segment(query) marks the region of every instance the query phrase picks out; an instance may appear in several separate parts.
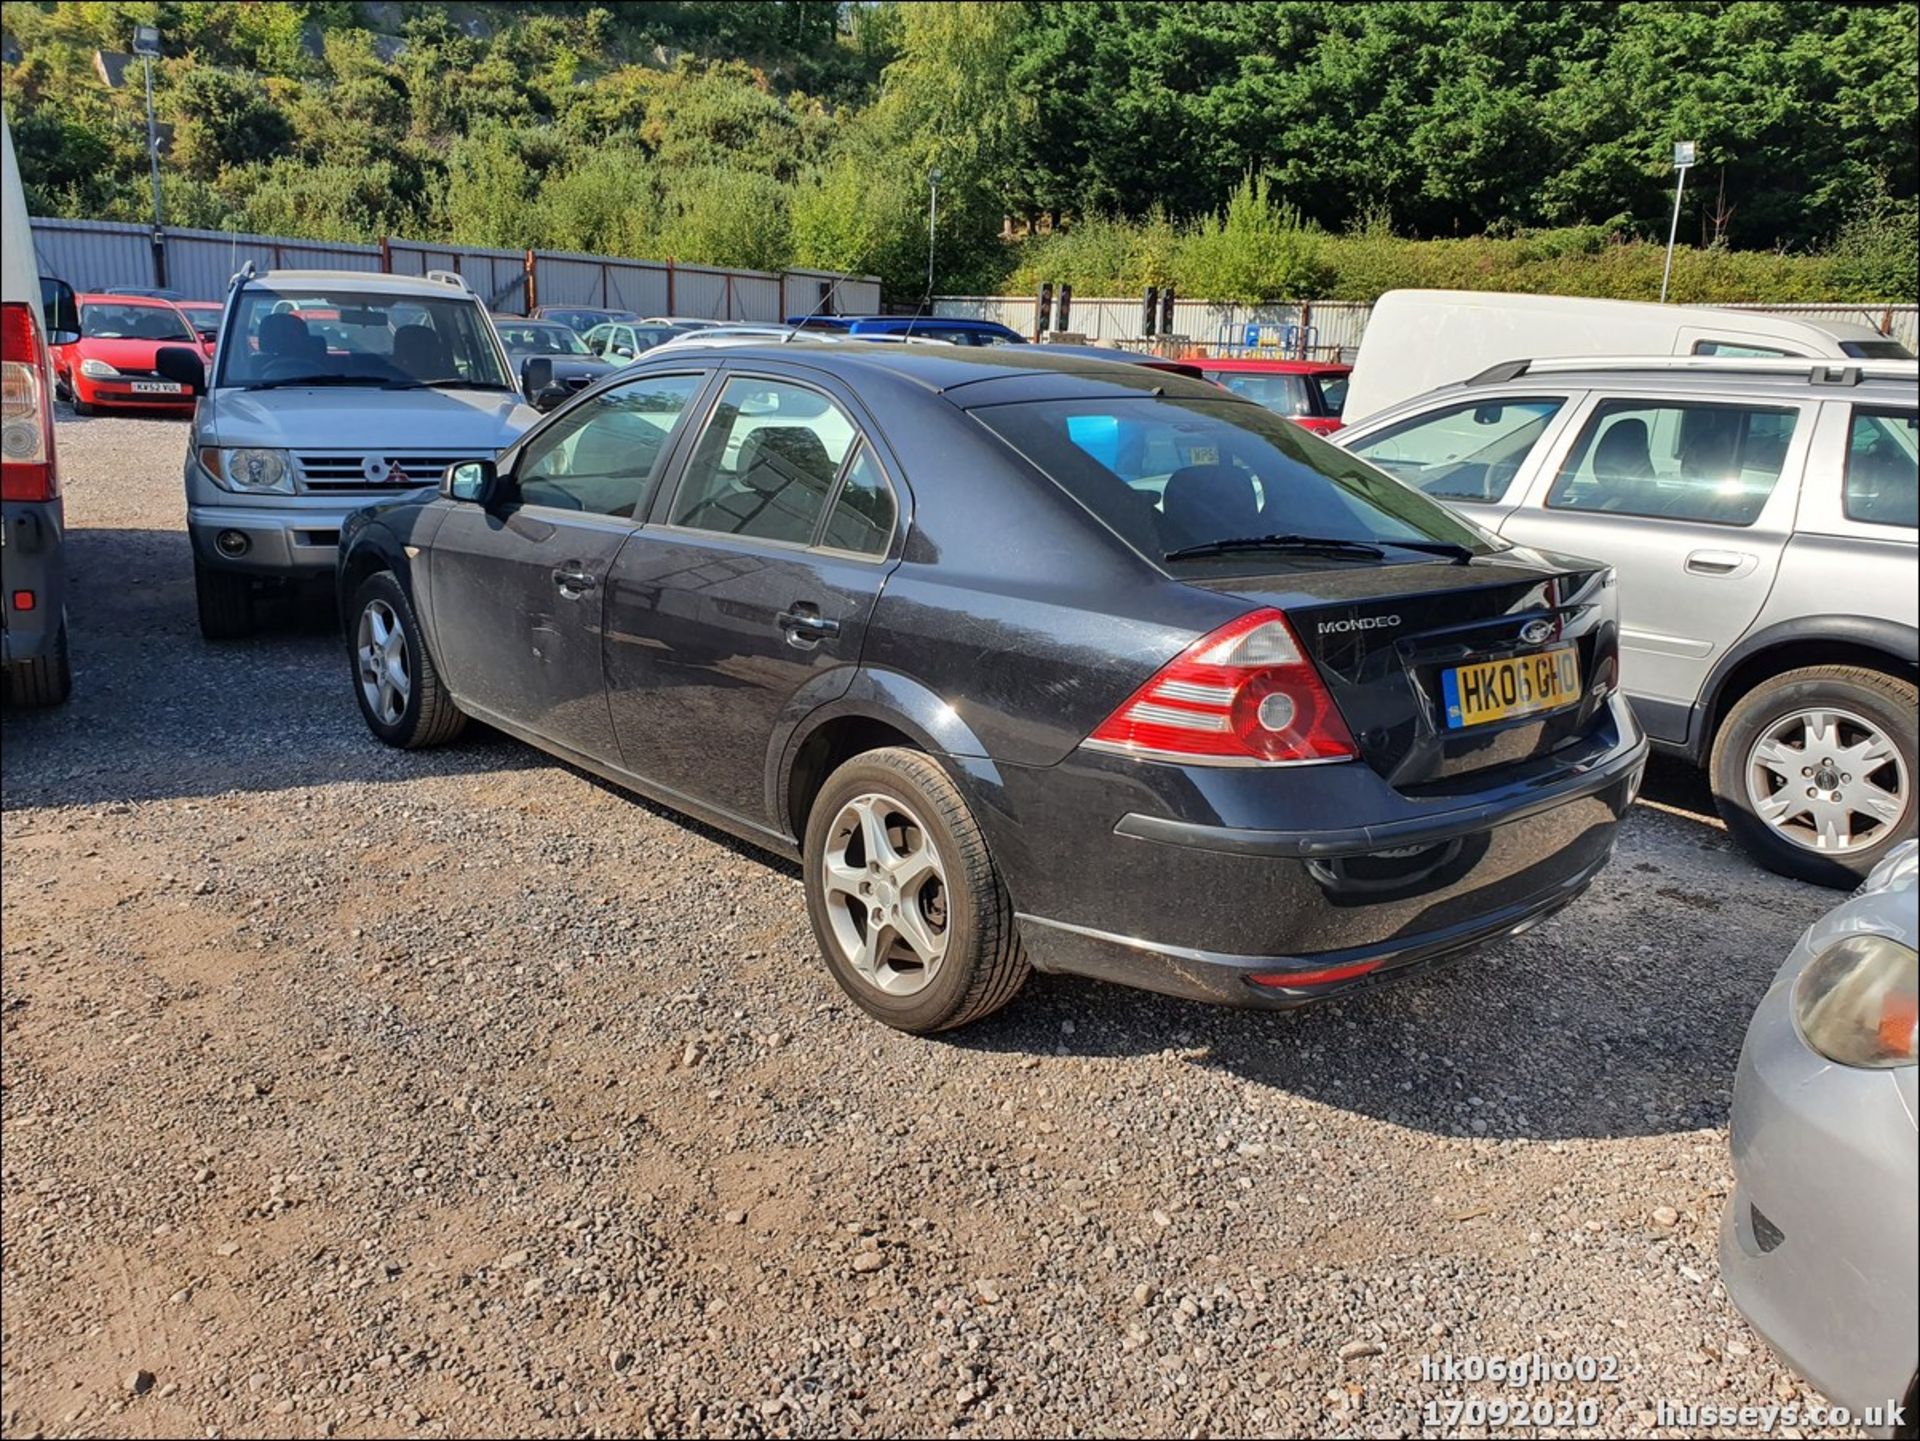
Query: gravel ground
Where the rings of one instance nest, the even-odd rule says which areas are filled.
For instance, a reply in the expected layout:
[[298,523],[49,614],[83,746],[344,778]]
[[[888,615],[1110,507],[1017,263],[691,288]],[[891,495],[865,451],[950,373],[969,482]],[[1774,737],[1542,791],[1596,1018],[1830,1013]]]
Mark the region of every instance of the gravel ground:
[[[1793,936],[1837,897],[1762,873],[1731,852],[1691,772],[1659,767],[1597,891],[1548,924],[1452,968],[1292,1018],[1214,1009],[1043,976],[1003,1015],[944,1040],[894,1035],[852,1011],[816,959],[795,870],[493,736],[403,756],[367,736],[324,618],[293,616],[260,640],[216,649],[196,633],[179,482],[180,422],[94,418],[59,425],[70,525],[76,696],[65,710],[4,720],[4,1430],[7,1435],[1226,1434],[1444,1434],[1421,1407],[1454,1398],[1596,1401],[1595,1434],[1651,1434],[1656,1399],[1729,1405],[1811,1399],[1735,1314],[1716,1279],[1715,1224],[1730,1181],[1723,1120],[1744,1023]],[[1422,1380],[1422,1356],[1529,1353],[1617,1358],[1618,1381],[1525,1389]]]

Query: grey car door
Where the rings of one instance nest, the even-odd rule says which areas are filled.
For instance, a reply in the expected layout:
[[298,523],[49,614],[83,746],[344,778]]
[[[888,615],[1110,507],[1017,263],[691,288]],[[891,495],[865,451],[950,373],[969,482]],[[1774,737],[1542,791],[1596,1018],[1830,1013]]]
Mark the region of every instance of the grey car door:
[[1715,662],[1748,630],[1766,600],[1792,527],[1811,429],[1811,407],[1789,400],[1724,398],[1716,395],[1595,394],[1539,475],[1522,503],[1503,518],[1500,533],[1520,543],[1608,562],[1618,573],[1622,681],[1650,733],[1672,742],[1686,739],[1688,713]]
[[607,571],[647,507],[681,415],[707,382],[705,371],[640,378],[568,407],[526,438],[508,459],[497,501],[488,507],[443,500],[449,512],[433,539],[428,571],[440,665],[462,706],[587,756],[617,762],[600,658]]

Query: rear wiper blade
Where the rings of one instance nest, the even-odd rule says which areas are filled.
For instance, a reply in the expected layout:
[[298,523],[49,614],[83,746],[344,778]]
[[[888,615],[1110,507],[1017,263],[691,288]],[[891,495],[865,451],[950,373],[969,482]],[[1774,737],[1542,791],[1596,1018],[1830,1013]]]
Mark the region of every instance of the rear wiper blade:
[[1454,542],[1392,539],[1381,542],[1396,548],[1422,552],[1446,558],[1455,564],[1468,564],[1476,554],[1468,547]]
[[1335,537],[1319,537],[1295,534],[1274,534],[1262,536],[1227,538],[1185,546],[1166,553],[1162,559],[1171,560],[1221,554],[1244,550],[1275,550],[1377,559],[1385,559],[1386,552],[1379,545]]

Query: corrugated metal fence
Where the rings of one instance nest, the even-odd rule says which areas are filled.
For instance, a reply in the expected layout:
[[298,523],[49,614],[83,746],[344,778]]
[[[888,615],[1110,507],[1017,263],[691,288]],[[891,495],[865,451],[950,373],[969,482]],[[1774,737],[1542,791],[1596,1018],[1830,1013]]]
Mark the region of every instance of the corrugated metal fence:
[[[1307,353],[1313,357],[1351,360],[1361,342],[1372,306],[1365,302],[1319,302],[1251,307],[1176,298],[1172,334],[1216,353],[1233,353],[1246,347],[1248,325],[1258,326],[1258,345],[1289,354]],[[1825,319],[1867,324],[1920,352],[1920,305],[1753,304],[1713,308],[1749,309],[1816,320]],[[1137,342],[1141,337],[1142,298],[1075,298],[1066,328],[1099,343]],[[998,321],[1026,335],[1033,335],[1037,298],[1013,296],[950,296],[935,299],[936,314]]]
[[[772,273],[603,256],[439,245],[396,238],[377,244],[336,243],[168,227],[165,242],[168,286],[196,298],[221,299],[231,276],[249,262],[258,268],[336,269],[421,275],[432,269],[455,270],[492,309],[524,313],[531,303],[628,309],[639,313],[768,322],[813,310],[837,279],[832,309],[844,313],[878,313],[881,304],[879,281],[871,276],[842,279],[828,272],[805,270]],[[40,269],[85,290],[155,285],[151,228],[133,223],[35,218],[32,228]]]

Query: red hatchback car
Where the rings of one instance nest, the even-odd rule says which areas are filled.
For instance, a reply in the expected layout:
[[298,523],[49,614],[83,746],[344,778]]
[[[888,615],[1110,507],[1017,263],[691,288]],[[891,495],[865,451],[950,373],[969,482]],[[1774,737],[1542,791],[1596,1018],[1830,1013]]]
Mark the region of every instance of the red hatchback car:
[[209,359],[215,350],[212,337],[204,337],[176,304],[163,299],[99,294],[79,295],[80,339],[51,349],[57,387],[70,399],[77,414],[86,415],[97,407],[191,412],[195,399],[177,382],[164,379],[156,373],[155,358],[160,347],[172,345],[194,346]]
[[1338,430],[1351,366],[1340,363],[1240,357],[1197,360],[1207,378],[1314,432],[1324,434]]

